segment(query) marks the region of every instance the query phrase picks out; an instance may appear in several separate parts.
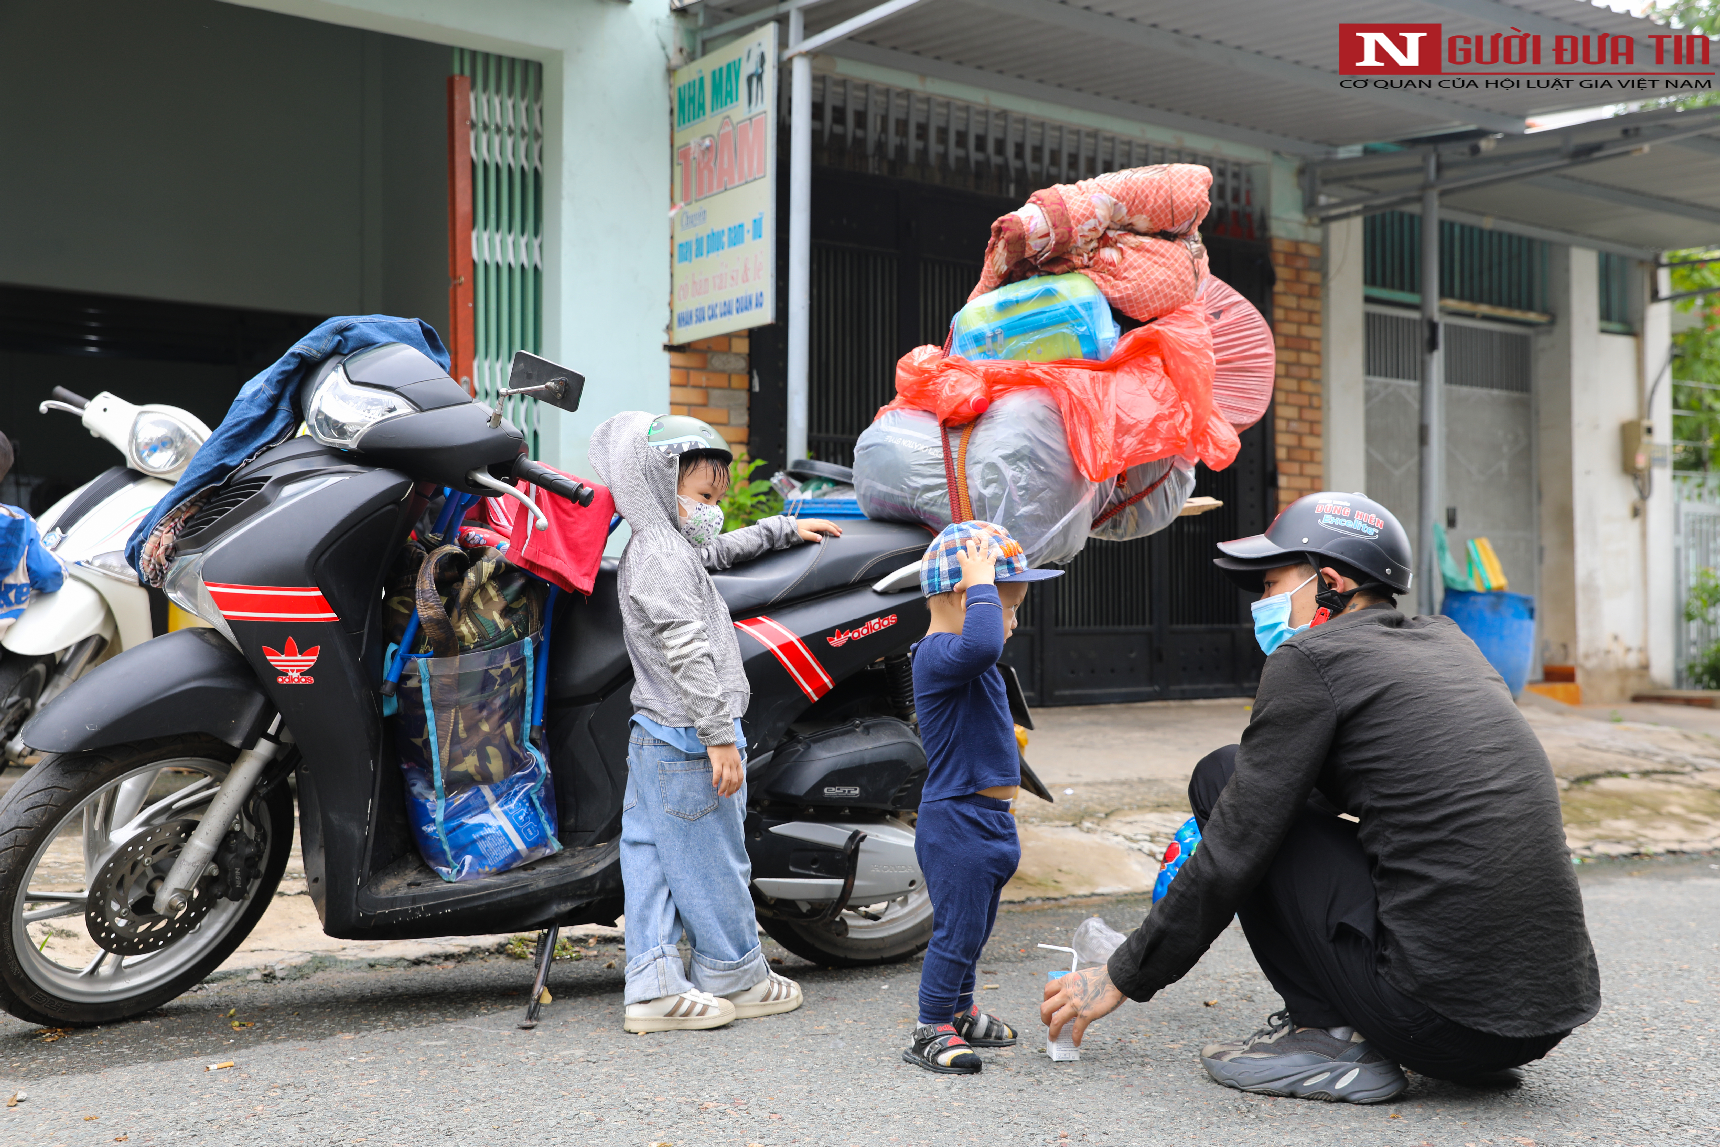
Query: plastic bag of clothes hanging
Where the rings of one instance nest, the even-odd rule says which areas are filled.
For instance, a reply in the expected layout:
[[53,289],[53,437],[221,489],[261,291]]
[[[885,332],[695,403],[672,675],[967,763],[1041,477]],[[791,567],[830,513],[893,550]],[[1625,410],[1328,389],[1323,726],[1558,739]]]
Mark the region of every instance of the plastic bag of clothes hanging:
[[405,783],[408,820],[425,862],[447,882],[467,881],[499,873],[561,850],[555,835],[555,799],[545,758],[527,739],[535,641],[527,638],[501,647],[443,657],[411,656],[401,678],[397,742]]
[[1195,476],[1193,465],[1179,457],[1132,466],[1117,478],[1096,515],[1090,537],[1110,541],[1124,541],[1147,536],[1163,529],[1176,519],[1194,488]]
[[[965,449],[967,488],[973,518],[1001,524],[1021,543],[1032,565],[1065,562],[1081,551],[1104,487],[1083,477],[1071,457],[1058,406],[1046,392],[1029,390],[1003,394],[974,424]],[[869,518],[918,522],[939,531],[952,521],[942,435],[935,415],[915,409],[885,410],[859,437],[855,452],[855,491],[861,507]],[[959,453],[963,426],[949,430],[953,458]]]

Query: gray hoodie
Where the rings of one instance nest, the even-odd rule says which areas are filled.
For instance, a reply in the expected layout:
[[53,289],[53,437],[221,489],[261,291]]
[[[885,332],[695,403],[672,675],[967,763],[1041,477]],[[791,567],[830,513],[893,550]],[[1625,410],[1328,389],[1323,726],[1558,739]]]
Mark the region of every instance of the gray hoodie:
[[695,727],[702,745],[732,744],[735,739],[733,720],[744,716],[751,697],[731,617],[706,568],[721,569],[800,540],[793,521],[781,515],[724,535],[698,550],[680,533],[677,500],[678,461],[647,444],[646,433],[654,414],[625,411],[603,422],[592,434],[587,452],[591,465],[613,496],[618,512],[627,520],[632,534],[618,565],[618,590],[626,643],[636,678],[631,699],[637,713],[669,728]]

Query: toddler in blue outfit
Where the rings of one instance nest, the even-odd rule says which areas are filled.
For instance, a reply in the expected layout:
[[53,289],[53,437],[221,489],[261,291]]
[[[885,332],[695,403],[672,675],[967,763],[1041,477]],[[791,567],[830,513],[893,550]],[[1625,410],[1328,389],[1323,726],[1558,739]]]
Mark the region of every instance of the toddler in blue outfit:
[[973,1074],[983,1067],[973,1048],[1014,1045],[1017,1033],[1001,1020],[980,1011],[973,1001],[977,964],[994,923],[1001,891],[1020,863],[1020,845],[1010,806],[1020,786],[1019,751],[998,661],[1030,582],[1058,576],[1062,571],[1029,569],[1022,547],[1000,526],[971,520],[951,525],[929,546],[921,566],[921,589],[929,601],[931,620],[926,637],[914,646],[913,673],[916,714],[929,765],[916,824],[916,853],[933,906],[934,930],[922,969],[918,1025],[903,1059],[937,1073]]

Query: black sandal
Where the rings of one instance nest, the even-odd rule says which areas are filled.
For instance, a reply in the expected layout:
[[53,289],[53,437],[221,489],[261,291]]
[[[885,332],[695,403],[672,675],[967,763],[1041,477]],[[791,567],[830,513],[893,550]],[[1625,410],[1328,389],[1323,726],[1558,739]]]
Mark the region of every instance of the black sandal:
[[956,1032],[969,1044],[976,1047],[1007,1047],[1016,1045],[1019,1037],[1016,1031],[997,1017],[981,1012],[975,1003],[969,1010],[955,1017],[953,1025]]
[[982,1070],[983,1062],[951,1024],[919,1025],[914,1031],[912,1045],[902,1053],[903,1060],[933,1072],[949,1074],[975,1074]]

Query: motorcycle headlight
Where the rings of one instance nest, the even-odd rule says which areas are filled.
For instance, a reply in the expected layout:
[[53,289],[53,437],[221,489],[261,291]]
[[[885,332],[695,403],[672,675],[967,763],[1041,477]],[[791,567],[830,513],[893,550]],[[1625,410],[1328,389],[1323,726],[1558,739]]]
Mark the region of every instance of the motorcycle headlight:
[[156,476],[164,476],[184,469],[201,444],[202,438],[180,420],[165,413],[146,409],[137,416],[132,427],[129,450],[134,465],[145,473]]
[[371,427],[387,419],[411,413],[414,409],[403,399],[386,391],[356,385],[349,381],[342,367],[337,365],[316,386],[305,403],[305,421],[311,435],[324,445],[349,450],[354,449],[358,438]]
[[205,585],[201,572],[207,552],[177,559],[171,564],[163,580],[162,588],[167,597],[181,608],[199,618],[221,633],[236,648],[240,647],[228,624]]

